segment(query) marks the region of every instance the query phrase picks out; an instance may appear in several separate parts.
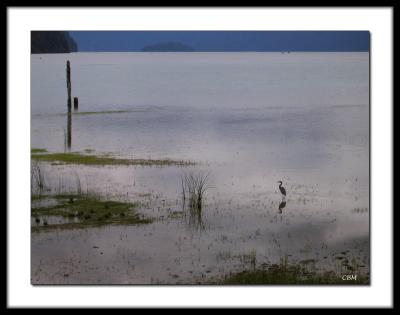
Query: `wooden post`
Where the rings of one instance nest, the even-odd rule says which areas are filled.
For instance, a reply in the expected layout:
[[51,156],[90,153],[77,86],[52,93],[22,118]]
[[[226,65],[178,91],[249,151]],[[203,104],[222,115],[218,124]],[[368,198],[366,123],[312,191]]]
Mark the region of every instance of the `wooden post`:
[[74,110],[78,110],[78,97],[74,97]]
[[67,104],[68,108],[68,112],[72,111],[71,110],[71,75],[70,66],[70,62],[71,61],[67,60],[66,68],[67,82],[67,86],[68,100]]

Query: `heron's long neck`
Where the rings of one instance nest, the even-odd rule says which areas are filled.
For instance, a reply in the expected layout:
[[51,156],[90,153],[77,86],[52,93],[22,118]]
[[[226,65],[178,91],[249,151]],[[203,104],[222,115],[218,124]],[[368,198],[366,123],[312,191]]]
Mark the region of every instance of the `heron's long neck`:
[[282,185],[282,183],[280,183],[279,186],[280,188]]

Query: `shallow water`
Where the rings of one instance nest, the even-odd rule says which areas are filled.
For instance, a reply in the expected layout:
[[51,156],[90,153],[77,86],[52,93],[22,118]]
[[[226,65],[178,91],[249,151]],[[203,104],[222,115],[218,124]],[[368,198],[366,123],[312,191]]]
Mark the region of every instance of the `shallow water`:
[[[137,226],[113,226],[80,230],[64,230],[32,234],[32,283],[193,283],[250,267],[248,255],[256,255],[256,265],[278,262],[286,254],[293,261],[314,259],[320,268],[336,267],[335,254],[347,250],[369,270],[369,58],[367,53],[77,53],[65,55],[31,55],[31,148],[45,148],[50,152],[65,152],[64,134],[67,128],[65,66],[67,58],[71,61],[73,96],[79,97],[79,112],[122,111],[128,112],[72,116],[72,132],[71,151],[95,150],[91,154],[111,154],[118,157],[187,159],[197,162],[196,167],[86,166],[41,164],[46,176],[46,182],[53,189],[73,190],[78,176],[83,188],[117,200],[141,201],[140,212],[155,219],[154,223]],[[205,193],[201,229],[187,217],[172,214],[182,211],[180,175],[190,171],[209,172],[209,188]],[[280,206],[282,200],[278,188],[277,180],[282,180],[287,192],[285,207]]]

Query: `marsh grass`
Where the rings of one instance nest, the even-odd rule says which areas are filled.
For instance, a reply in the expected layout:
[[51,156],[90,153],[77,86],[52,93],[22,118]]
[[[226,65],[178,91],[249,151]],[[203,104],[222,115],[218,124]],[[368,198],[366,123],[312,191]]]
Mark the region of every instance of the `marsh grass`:
[[212,188],[208,184],[209,173],[200,172],[196,174],[191,172],[189,173],[184,173],[181,177],[181,183],[182,195],[183,207],[184,213],[188,214],[189,224],[199,229],[204,229],[204,224],[202,216],[203,202],[204,196],[207,189]]
[[31,188],[33,192],[34,190],[37,194],[42,195],[45,190],[47,190],[45,175],[44,171],[40,167],[39,163],[36,162],[31,164]]
[[[32,225],[32,232],[47,231],[57,229],[73,229],[94,227],[98,227],[108,225],[134,225],[151,223],[153,220],[143,216],[135,211],[139,204],[134,203],[109,200],[99,194],[89,191],[88,187],[83,191],[80,176],[75,172],[75,187],[66,189],[68,188],[63,185],[61,177],[59,180],[58,193],[47,195],[43,194],[35,195],[31,194],[31,201],[39,206],[31,206],[31,215],[35,220],[36,225]],[[64,218],[57,223],[53,220],[46,220],[50,218],[60,218]]]
[[256,269],[257,259],[257,254],[255,250],[254,249],[249,252],[250,253],[243,254],[238,256],[241,262],[246,265],[249,265],[252,270],[254,270]]
[[197,211],[201,211],[203,202],[204,195],[207,189],[211,188],[209,187],[207,181],[208,181],[209,173],[203,173],[201,172],[196,174],[192,173],[184,173],[181,177],[181,181],[182,193],[184,204],[188,200],[188,205],[190,209],[194,209]]
[[353,274],[357,275],[357,280],[346,281],[342,279],[343,274],[333,270],[328,270],[320,271],[315,268],[311,268],[304,265],[304,263],[297,262],[289,263],[287,256],[281,258],[279,264],[264,265],[256,269],[253,265],[250,270],[245,270],[227,275],[223,278],[218,280],[212,281],[213,284],[251,285],[258,284],[262,285],[271,284],[337,284],[344,285],[365,284],[369,284],[369,278],[368,274],[363,273],[358,270],[353,270]]
[[78,196],[82,196],[82,187],[80,178],[78,174],[76,173],[75,172],[75,177],[76,189],[76,193]]
[[173,165],[178,166],[185,166],[194,165],[194,162],[181,160],[163,159],[123,159],[115,158],[108,156],[102,156],[83,154],[76,152],[71,152],[69,153],[66,152],[62,153],[34,154],[30,155],[33,160],[50,162],[59,162],[67,164],[90,165],[128,165],[151,166],[169,166]]
[[140,215],[135,211],[137,204],[133,203],[108,200],[104,200],[97,195],[93,194],[59,194],[61,195],[48,196],[47,198],[56,200],[58,203],[45,207],[33,207],[30,215],[36,219],[43,217],[59,216],[65,219],[62,223],[58,224],[37,225],[32,227],[33,232],[56,229],[70,229],[96,227],[108,225],[131,225],[152,223],[152,220]]
[[31,151],[32,154],[40,153],[44,153],[48,152],[47,149],[43,148],[32,148]]
[[346,274],[359,273],[361,269],[362,270],[366,270],[365,269],[366,262],[362,262],[362,258],[361,260],[360,257],[353,256],[353,254],[347,251],[343,251],[339,253],[333,253],[331,257],[331,264],[336,273],[341,274]]

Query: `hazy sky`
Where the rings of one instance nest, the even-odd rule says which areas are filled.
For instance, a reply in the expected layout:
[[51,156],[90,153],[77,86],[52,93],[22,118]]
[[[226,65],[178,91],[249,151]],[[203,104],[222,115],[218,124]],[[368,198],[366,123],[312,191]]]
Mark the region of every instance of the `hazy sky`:
[[77,42],[79,51],[139,51],[145,46],[165,42],[180,42],[190,46],[196,51],[369,51],[370,32],[366,31],[71,31],[70,34]]

